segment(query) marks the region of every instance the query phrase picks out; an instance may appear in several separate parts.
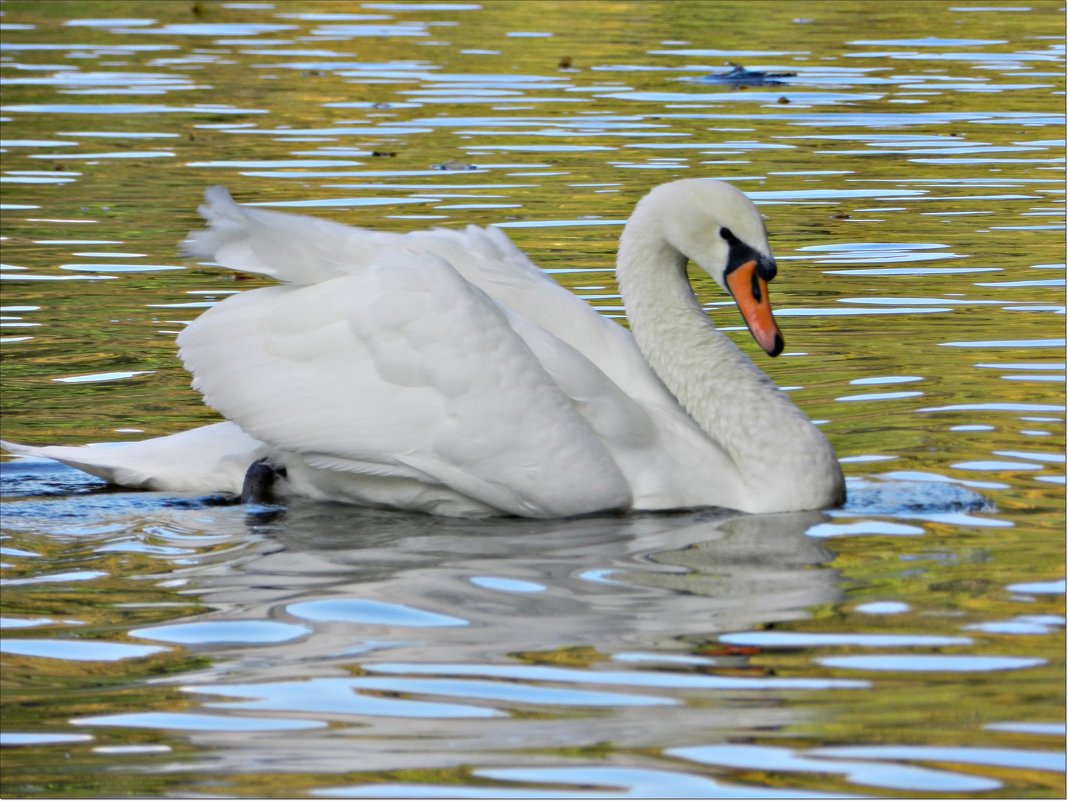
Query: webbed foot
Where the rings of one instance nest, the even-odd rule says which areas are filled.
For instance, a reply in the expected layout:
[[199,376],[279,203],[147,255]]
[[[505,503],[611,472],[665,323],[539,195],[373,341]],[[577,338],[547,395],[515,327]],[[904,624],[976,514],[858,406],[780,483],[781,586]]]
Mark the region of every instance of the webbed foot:
[[263,458],[252,463],[247,470],[243,483],[240,499],[241,504],[270,504],[275,502],[273,487],[278,477],[285,477],[286,473],[285,468],[279,468],[269,463],[267,459]]

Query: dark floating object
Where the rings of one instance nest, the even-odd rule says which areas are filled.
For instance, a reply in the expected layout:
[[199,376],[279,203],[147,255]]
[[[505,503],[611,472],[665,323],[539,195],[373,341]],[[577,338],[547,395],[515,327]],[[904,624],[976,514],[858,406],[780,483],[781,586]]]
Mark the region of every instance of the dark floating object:
[[476,170],[478,169],[477,165],[469,164],[459,161],[454,160],[448,162],[432,165],[431,169],[443,171],[459,171]]
[[750,86],[770,86],[783,85],[782,78],[796,77],[797,73],[791,72],[771,72],[751,71],[736,63],[728,62],[732,68],[728,72],[706,75],[699,79],[704,82],[727,84],[737,87]]

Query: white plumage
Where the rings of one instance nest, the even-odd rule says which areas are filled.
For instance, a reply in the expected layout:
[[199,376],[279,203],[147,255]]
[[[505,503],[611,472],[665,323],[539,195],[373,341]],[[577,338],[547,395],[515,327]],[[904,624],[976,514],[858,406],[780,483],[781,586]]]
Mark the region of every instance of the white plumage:
[[[842,475],[826,438],[704,316],[686,280],[685,263],[690,258],[738,297],[735,270],[752,270],[752,293],[759,298],[756,269],[774,271],[761,218],[744,194],[716,180],[685,180],[658,187],[639,204],[624,231],[617,270],[634,336],[552,281],[494,227],[386,233],[237,205],[223,188],[209,188],[201,212],[210,225],[184,242],[188,252],[232,269],[270,276],[283,284],[238,293],[205,312],[179,336],[180,355],[206,401],[231,422],[140,443],[74,448],[4,445],[13,452],[53,457],[116,483],[158,489],[238,492],[248,464],[263,457],[286,473],[276,488],[282,493],[452,515],[510,514],[533,517],[558,517],[613,510],[679,508],[710,505],[760,512],[823,508],[843,500]],[[750,318],[755,337],[772,353],[771,335]]]

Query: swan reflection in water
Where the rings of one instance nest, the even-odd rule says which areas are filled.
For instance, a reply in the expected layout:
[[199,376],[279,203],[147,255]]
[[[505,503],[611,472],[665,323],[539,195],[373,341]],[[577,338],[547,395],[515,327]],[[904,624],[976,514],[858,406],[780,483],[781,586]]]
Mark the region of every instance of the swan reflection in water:
[[[834,680],[780,678],[748,666],[746,655],[701,654],[719,633],[804,617],[810,607],[835,602],[838,590],[832,551],[804,531],[828,518],[820,512],[750,515],[709,510],[542,521],[511,518],[466,520],[292,499],[285,508],[211,507],[189,497],[155,492],[96,492],[41,497],[42,475],[78,475],[56,464],[5,464],[10,500],[4,522],[14,541],[78,535],[81,545],[111,552],[136,544],[170,544],[185,549],[137,552],[161,563],[154,580],[180,580],[179,592],[213,610],[207,614],[131,629],[131,638],[212,656],[209,667],[175,675],[203,729],[184,732],[203,747],[225,745],[222,758],[237,765],[269,758],[284,764],[351,770],[356,763],[378,771],[451,764],[455,750],[439,748],[447,740],[478,765],[506,764],[513,758],[500,744],[518,739],[533,748],[614,740],[620,747],[649,745],[648,706],[656,706],[677,743],[696,742],[712,729],[790,724],[793,713],[780,703],[782,690],[836,691]],[[99,715],[76,725],[160,728],[185,723],[157,723],[151,703],[142,714]],[[256,738],[226,730],[229,720],[248,725],[271,710]],[[295,631],[280,641],[255,641],[257,625]],[[309,726],[299,733],[266,730],[278,716]],[[325,724],[352,724],[359,737],[339,737]],[[559,711],[571,705],[582,711],[560,726]],[[218,625],[225,623],[228,634],[217,640]]]
[[[310,721],[358,724],[358,737],[338,739],[318,729],[256,742],[256,750],[289,764],[310,762],[335,769],[360,764],[379,770],[451,765],[459,751],[471,765],[513,764],[514,756],[501,744],[521,742],[524,748],[583,746],[597,741],[644,748],[650,744],[649,705],[664,717],[654,729],[681,743],[706,741],[710,731],[795,723],[780,694],[790,690],[837,691],[835,679],[782,679],[750,666],[745,655],[700,656],[719,633],[806,617],[809,609],[838,599],[837,571],[825,566],[835,556],[823,542],[803,532],[827,518],[821,512],[745,515],[708,511],[544,521],[509,519],[466,521],[295,500],[273,519],[244,518],[262,544],[221,571],[187,573],[201,600],[228,616],[299,623],[312,629],[308,637],[270,647],[270,657],[239,653],[239,678],[217,668],[182,677],[182,686],[209,709],[234,714],[268,710]],[[573,705],[586,709],[560,725],[559,709]],[[247,748],[228,737],[227,750]],[[864,686],[864,682],[838,680],[843,687]],[[381,692],[402,693],[387,704]]]
[[[747,515],[712,510],[545,521],[494,519],[466,521],[373,510],[352,511],[338,505],[292,502],[279,518],[265,521],[250,514],[249,525],[283,550],[243,564],[240,574],[255,586],[288,564],[301,564],[301,591],[311,592],[310,578],[317,576],[315,592],[329,596],[359,586],[360,595],[430,610],[468,621],[468,630],[448,637],[476,641],[486,635],[484,646],[505,642],[514,650],[545,649],[576,642],[621,638],[617,644],[681,627],[696,634],[744,628],[766,622],[803,616],[807,607],[835,600],[835,571],[810,569],[835,558],[823,541],[803,535],[807,529],[829,519],[820,512]],[[503,579],[504,592],[486,592],[486,582],[471,581],[481,576]],[[509,580],[543,587],[545,591],[507,592]],[[228,593],[234,590],[233,575],[227,578]]]
[[[291,499],[286,507],[207,507],[195,497],[153,492],[98,491],[102,485],[54,462],[31,460],[3,464],[6,530],[15,537],[83,536],[100,547],[155,539],[189,549],[179,553],[182,576],[208,604],[221,604],[221,616],[273,620],[298,600],[355,597],[415,608],[466,621],[458,628],[419,631],[419,640],[444,638],[448,648],[488,654],[506,642],[509,651],[537,650],[593,641],[604,652],[637,645],[679,647],[662,638],[685,632],[700,635],[804,616],[806,608],[835,600],[836,572],[823,566],[835,557],[822,540],[804,535],[807,530],[830,518],[819,512],[748,515],[715,510],[601,516],[547,521],[512,518],[458,519]],[[357,619],[338,627],[317,624],[314,637],[293,647],[304,654],[310,646],[326,655],[364,635]],[[240,558],[217,552],[219,542],[231,542]],[[405,659],[420,656],[399,643]],[[177,558],[160,552],[163,563]]]

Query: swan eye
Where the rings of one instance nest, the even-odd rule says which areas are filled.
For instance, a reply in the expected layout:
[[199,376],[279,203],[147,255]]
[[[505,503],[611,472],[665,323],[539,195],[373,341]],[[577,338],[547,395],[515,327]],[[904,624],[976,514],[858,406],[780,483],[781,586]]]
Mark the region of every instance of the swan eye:
[[733,242],[738,241],[737,238],[730,229],[725,227],[721,227],[719,233],[722,238],[729,243]]

